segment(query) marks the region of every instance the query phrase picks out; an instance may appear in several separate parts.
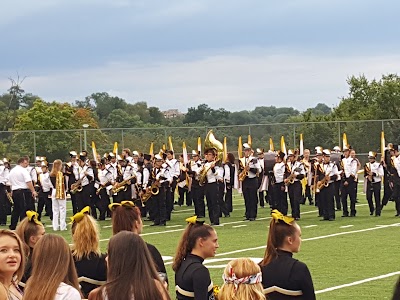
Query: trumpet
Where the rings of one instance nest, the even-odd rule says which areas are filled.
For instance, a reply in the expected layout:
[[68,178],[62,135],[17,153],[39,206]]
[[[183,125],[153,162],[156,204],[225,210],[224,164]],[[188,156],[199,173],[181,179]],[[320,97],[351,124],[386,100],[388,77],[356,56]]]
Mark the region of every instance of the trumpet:
[[14,202],[12,197],[12,193],[7,191],[6,190],[6,195],[12,207],[14,206]]
[[123,190],[124,191],[128,190],[127,189],[127,186],[131,180],[135,178],[137,176],[135,175],[134,175],[122,181],[112,188],[112,193],[114,194],[119,192]]

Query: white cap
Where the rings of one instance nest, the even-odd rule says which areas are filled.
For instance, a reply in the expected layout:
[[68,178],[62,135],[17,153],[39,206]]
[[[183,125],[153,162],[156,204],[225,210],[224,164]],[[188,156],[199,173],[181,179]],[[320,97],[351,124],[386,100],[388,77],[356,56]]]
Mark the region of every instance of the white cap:
[[71,151],[69,152],[70,156],[77,156],[77,152],[75,151]]
[[376,157],[376,153],[372,151],[369,151],[368,153],[368,157],[371,158],[371,157],[375,158]]
[[132,156],[139,156],[139,152],[135,150],[135,151],[132,152]]
[[257,154],[261,154],[265,152],[261,149],[259,148],[258,148],[256,150]]
[[323,151],[323,155],[326,156],[330,156],[331,155],[331,151],[328,149],[324,149]]
[[112,151],[111,153],[110,151],[109,156],[113,158],[114,156],[115,158],[115,155]]
[[343,151],[349,150],[348,146],[347,145],[343,145]]
[[8,163],[9,162],[7,158],[3,158],[2,161],[4,163]]
[[120,161],[125,159],[123,158],[119,155],[117,155],[117,160]]
[[318,155],[322,155],[323,154],[322,150],[323,152],[323,148],[319,146],[315,147],[315,148],[317,156]]
[[157,154],[154,156],[156,160],[162,160],[164,159],[160,156],[162,155]]
[[287,154],[289,156],[293,156],[294,155],[294,151],[292,149],[288,149]]
[[196,150],[192,150],[192,155],[194,156],[198,156],[199,155],[197,151]]
[[244,142],[243,147],[245,150],[250,149],[251,149],[251,146],[247,143],[245,143]]
[[37,155],[35,160],[38,161],[42,161],[42,157],[38,156]]
[[49,165],[44,161],[41,162],[41,167],[46,167]]
[[341,148],[339,146],[335,146],[333,149],[334,151],[339,152],[341,151]]

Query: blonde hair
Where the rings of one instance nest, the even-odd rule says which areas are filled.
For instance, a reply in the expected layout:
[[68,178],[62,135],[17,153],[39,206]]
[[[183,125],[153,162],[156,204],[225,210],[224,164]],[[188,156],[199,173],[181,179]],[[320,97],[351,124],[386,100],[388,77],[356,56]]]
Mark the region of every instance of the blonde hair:
[[62,282],[75,288],[79,291],[79,284],[74,262],[69,246],[63,237],[53,234],[47,234],[39,240],[34,249],[32,257],[32,274],[27,283],[24,293],[25,294],[24,299],[29,300],[54,300],[58,288],[61,282]]
[[101,252],[99,246],[99,232],[98,225],[95,219],[91,216],[85,213],[84,216],[79,222],[74,222],[71,229],[72,231],[73,244],[72,249],[72,254],[76,260],[80,260],[83,258],[88,258],[91,253],[94,253],[100,256]]
[[[263,293],[263,287],[261,282],[257,283],[251,284],[239,284],[236,289],[234,283],[224,283],[220,290],[218,296],[218,300],[265,300],[265,296]],[[237,278],[243,278],[249,276],[255,275],[261,272],[259,266],[249,258],[237,258],[239,259],[232,260],[227,266],[224,271],[224,277],[231,277],[230,271],[233,270]]]
[[[22,242],[18,235],[14,232],[10,230],[2,229],[0,229],[0,237],[4,236],[8,236],[13,238],[17,241],[19,249],[20,249],[21,256],[21,260],[20,265],[18,269],[15,273],[14,276],[14,281],[18,283],[21,279],[24,273],[25,269],[25,256],[24,247]],[[1,269],[0,272],[0,278],[2,277],[1,273]]]
[[29,242],[31,237],[37,235],[38,235],[39,230],[44,226],[42,225],[37,224],[33,221],[29,221],[29,217],[25,217],[18,225],[15,230],[15,232],[20,238],[23,244],[26,257],[29,257],[31,253],[30,254],[30,249]]
[[56,159],[53,163],[52,169],[50,173],[51,178],[52,177],[55,177],[59,171],[62,171],[62,161],[60,159]]

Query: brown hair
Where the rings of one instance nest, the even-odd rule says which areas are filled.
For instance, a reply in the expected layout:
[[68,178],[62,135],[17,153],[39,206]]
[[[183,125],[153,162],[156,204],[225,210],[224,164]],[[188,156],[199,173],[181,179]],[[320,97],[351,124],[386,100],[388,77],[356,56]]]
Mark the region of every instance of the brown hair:
[[29,221],[28,217],[25,217],[18,225],[15,230],[15,232],[20,238],[23,244],[25,253],[25,254],[28,258],[30,254],[30,250],[29,241],[32,236],[36,236],[43,225],[36,224],[35,222],[31,221]]
[[56,177],[57,173],[57,172],[61,171],[62,167],[62,161],[60,159],[56,159],[53,163],[52,169],[50,173],[51,178],[52,177]]
[[166,290],[162,293],[158,287],[161,284],[151,256],[143,239],[138,235],[128,231],[122,231],[110,238],[108,249],[108,260],[107,283],[100,288],[95,299],[103,299],[103,295],[105,290],[108,299],[133,299],[137,300],[158,299],[170,299]]
[[178,244],[177,251],[173,261],[172,268],[175,272],[179,269],[184,258],[195,248],[196,242],[199,238],[206,239],[209,237],[214,230],[210,225],[197,223],[193,224],[189,223],[187,227],[183,233],[181,238]]
[[126,231],[131,231],[133,230],[135,221],[138,222],[141,220],[141,214],[139,208],[135,206],[123,205],[121,205],[114,208],[113,207],[112,214],[112,225],[113,235],[125,230]]
[[62,281],[63,282],[75,288],[79,291],[79,286],[77,274],[71,252],[69,246],[63,237],[53,234],[47,234],[39,240],[34,249],[32,257],[32,274],[25,288],[24,299],[31,300],[53,300],[56,294],[57,289]]
[[[265,296],[263,293],[263,287],[261,282],[253,284],[239,284],[236,291],[233,283],[226,283],[222,286],[218,295],[218,300],[240,300],[244,299],[259,300],[265,300]],[[230,268],[232,268],[237,278],[243,278],[249,276],[255,275],[260,272],[260,267],[254,262],[248,258],[239,258],[231,261],[226,267],[223,274],[227,277],[231,276],[230,272]]]
[[[10,230],[2,229],[0,229],[0,237],[4,236],[8,236],[13,238],[17,241],[19,249],[20,249],[21,256],[21,260],[20,265],[18,269],[14,275],[15,277],[15,282],[16,282],[20,281],[24,273],[25,269],[25,255],[23,243],[19,237],[16,233]],[[1,278],[1,274],[0,276]]]
[[25,156],[24,157],[20,157],[17,161],[17,164],[20,164],[26,161],[29,161],[29,158]]
[[234,153],[228,153],[227,156],[227,161],[231,163],[232,164],[236,163],[235,162],[235,158],[233,154]]
[[265,251],[264,257],[259,266],[264,266],[269,264],[272,261],[277,258],[278,255],[276,250],[283,246],[286,237],[294,236],[296,232],[295,220],[290,225],[280,220],[276,221],[275,219],[271,219],[270,224],[266,250]]
[[91,216],[85,213],[83,217],[79,222],[74,222],[71,227],[73,242],[72,250],[72,254],[76,260],[80,260],[83,258],[87,258],[93,253],[97,255],[101,254],[99,246],[99,234],[98,225],[95,219]]

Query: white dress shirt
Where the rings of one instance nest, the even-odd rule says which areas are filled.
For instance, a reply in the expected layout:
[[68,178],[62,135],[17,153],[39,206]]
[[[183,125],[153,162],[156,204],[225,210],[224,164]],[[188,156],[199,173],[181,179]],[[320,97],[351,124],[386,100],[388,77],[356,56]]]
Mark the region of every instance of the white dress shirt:
[[12,190],[25,189],[29,189],[27,183],[32,182],[32,179],[27,169],[19,165],[17,165],[10,171],[9,178],[10,183],[11,187]]

